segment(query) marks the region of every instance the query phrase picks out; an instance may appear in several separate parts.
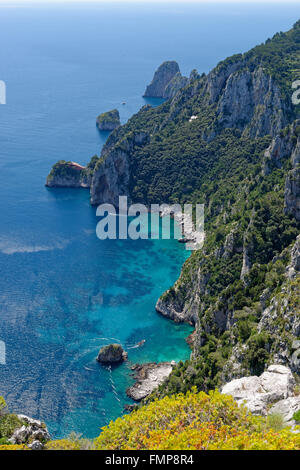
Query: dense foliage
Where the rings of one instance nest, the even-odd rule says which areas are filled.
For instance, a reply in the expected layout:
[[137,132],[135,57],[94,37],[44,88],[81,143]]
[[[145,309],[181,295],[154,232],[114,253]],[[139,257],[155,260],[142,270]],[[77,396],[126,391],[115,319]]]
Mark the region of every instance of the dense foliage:
[[215,391],[208,394],[202,392],[198,393],[193,390],[184,395],[182,394],[157,400],[125,417],[119,419],[104,428],[96,442],[96,449],[134,450],[188,450],[261,450],[300,449],[300,434],[296,434],[287,429],[279,430],[272,429],[267,421],[261,418],[255,418],[242,407],[239,408],[232,398]]

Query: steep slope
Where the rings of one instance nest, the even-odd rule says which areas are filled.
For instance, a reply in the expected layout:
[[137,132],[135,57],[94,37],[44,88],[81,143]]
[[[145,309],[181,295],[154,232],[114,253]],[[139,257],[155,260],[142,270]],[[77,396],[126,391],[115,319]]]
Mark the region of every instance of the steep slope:
[[194,252],[183,266],[180,278],[157,302],[157,311],[177,321],[188,321],[195,324],[196,329],[191,360],[175,368],[167,383],[159,389],[158,394],[186,391],[193,385],[206,391],[237,376],[261,373],[273,359],[290,366],[294,372],[299,373],[299,362],[294,347],[299,335],[300,298],[299,261],[299,235],[300,227],[299,188],[300,176],[299,163],[300,135],[299,106],[292,103],[292,83],[299,77],[300,39],[300,20],[289,32],[278,34],[245,54],[233,56],[220,63],[208,75],[192,73],[186,86],[177,92],[174,97],[155,109],[145,106],[125,124],[111,134],[91,172],[91,204],[109,202],[117,205],[119,195],[127,195],[132,202],[155,203],[205,203],[206,237],[203,250]]

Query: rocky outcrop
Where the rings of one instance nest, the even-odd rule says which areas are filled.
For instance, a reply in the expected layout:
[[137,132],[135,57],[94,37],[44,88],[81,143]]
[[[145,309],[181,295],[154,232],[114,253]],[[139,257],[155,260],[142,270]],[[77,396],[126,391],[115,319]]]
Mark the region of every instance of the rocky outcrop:
[[96,122],[98,128],[102,131],[112,131],[121,125],[119,111],[116,109],[109,111],[101,114],[97,117]]
[[139,401],[145,398],[153,392],[158,386],[162,384],[171,373],[173,368],[177,364],[174,362],[167,362],[163,363],[146,363],[148,364],[137,365],[132,368],[135,372],[134,377],[136,382],[133,386],[128,388],[126,392],[129,397],[136,401]]
[[180,72],[177,72],[177,73],[170,81],[166,86],[163,92],[163,98],[168,99],[170,99],[174,97],[178,91],[186,86],[189,81],[190,80],[186,77],[182,76]]
[[155,307],[157,312],[163,316],[172,320],[177,323],[185,322],[189,323],[193,325],[196,323],[196,306],[192,309],[188,308],[185,304],[181,304],[170,296],[169,295],[166,299],[163,295],[163,297],[158,299]]
[[46,186],[51,187],[84,188],[89,188],[91,181],[91,177],[86,171],[86,167],[82,166],[75,162],[61,160],[54,165],[46,180]]
[[17,415],[18,419],[24,424],[19,428],[14,430],[13,435],[8,439],[13,444],[26,444],[33,450],[41,450],[46,442],[50,440],[50,436],[45,424],[38,420],[33,419],[24,415]]
[[[238,70],[230,74],[227,79],[220,80],[221,83],[225,82],[224,89],[220,95],[217,108],[218,123],[224,127],[229,128],[239,128],[253,138],[269,134],[275,136],[288,122],[285,115],[286,107],[282,99],[280,90],[270,75],[269,77],[262,68],[258,67],[252,72],[248,70]],[[217,97],[215,91],[211,90],[212,96]]]
[[283,160],[290,156],[292,151],[293,145],[290,132],[285,135],[277,135],[272,141],[270,145],[264,154],[263,169],[263,175],[266,176],[271,173],[274,168],[281,168],[282,166]]
[[120,344],[111,344],[101,348],[97,357],[97,361],[103,364],[113,364],[122,362],[127,359],[127,353],[125,352]]
[[291,259],[290,263],[287,267],[286,272],[289,279],[294,279],[300,272],[300,235],[299,235],[291,249]]
[[293,418],[293,414],[300,409],[300,396],[295,396],[295,388],[296,382],[289,368],[279,365],[271,365],[260,377],[254,376],[236,379],[226,384],[222,389],[222,393],[233,396],[239,405],[244,404],[253,414],[266,416],[267,414],[278,413],[282,414],[285,421],[294,426]]
[[290,171],[286,179],[285,188],[285,192],[284,196],[285,200],[285,213],[293,216],[298,221],[300,221],[300,166],[299,166]]
[[155,73],[151,84],[147,86],[144,96],[145,97],[172,98],[177,92],[180,89],[186,85],[188,80],[187,78],[181,76],[180,70],[177,62],[173,61],[166,61],[161,65]]
[[221,93],[224,89],[226,84],[229,77],[240,68],[241,68],[243,63],[240,56],[238,57],[233,57],[237,59],[230,62],[226,63],[225,62],[221,63],[216,67],[208,74],[207,81],[207,86],[210,99],[209,101],[211,104],[217,102],[219,98]]
[[129,180],[130,174],[129,170],[130,160],[130,155],[136,146],[142,146],[149,142],[149,134],[142,132],[135,132],[119,141],[117,145],[111,145],[108,141],[108,146],[104,146],[101,155],[100,163],[96,165],[91,184],[91,205],[97,205],[103,203],[108,203],[118,207],[119,201],[119,196],[129,196]]

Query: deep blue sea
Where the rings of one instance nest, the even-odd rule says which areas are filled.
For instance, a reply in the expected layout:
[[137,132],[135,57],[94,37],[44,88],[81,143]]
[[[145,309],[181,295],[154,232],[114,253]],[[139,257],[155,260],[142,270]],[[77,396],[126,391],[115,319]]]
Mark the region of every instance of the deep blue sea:
[[[115,5],[16,6],[13,1],[7,6],[0,4],[0,78],[7,84],[7,104],[0,107],[0,340],[5,341],[7,350],[6,365],[0,365],[0,394],[6,398],[11,411],[20,412],[45,420],[53,437],[67,436],[72,430],[89,438],[98,435],[100,428],[122,413],[124,404],[130,402],[125,393],[126,387],[132,383],[130,363],[187,359],[191,353],[184,339],[193,330],[187,325],[175,325],[156,314],[154,307],[158,296],[176,280],[188,252],[176,241],[99,241],[95,232],[97,221],[94,208],[89,205],[88,190],[47,189],[44,185],[46,176],[54,162],[60,159],[73,160],[85,165],[93,154],[99,153],[106,137],[97,131],[95,121],[97,114],[118,107],[123,123],[145,103],[142,94],[158,65],[165,60],[178,60],[184,75],[196,67],[199,72],[206,72],[226,56],[246,50],[280,30],[288,30],[300,15],[297,5],[272,6],[222,5],[200,6],[187,4]],[[120,342],[128,350],[130,362],[111,370],[101,367],[95,360],[99,347],[110,342]],[[147,339],[143,348],[129,349],[142,339]]]

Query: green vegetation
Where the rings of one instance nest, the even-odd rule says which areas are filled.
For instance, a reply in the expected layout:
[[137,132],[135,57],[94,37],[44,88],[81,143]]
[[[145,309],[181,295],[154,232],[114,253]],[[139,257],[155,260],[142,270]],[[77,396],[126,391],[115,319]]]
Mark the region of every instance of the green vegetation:
[[[286,181],[293,164],[290,157],[299,144],[300,127],[298,120],[300,107],[291,105],[292,82],[300,77],[300,20],[289,32],[278,34],[246,53],[233,56],[220,63],[212,73],[220,76],[233,66],[238,73],[260,71],[271,78],[279,93],[286,126],[277,137],[277,147],[273,157],[265,153],[273,138],[265,132],[258,133],[259,137],[251,138],[250,125],[246,119],[237,120],[235,128],[225,128],[219,118],[218,103],[210,99],[209,90],[211,83],[206,75],[196,76],[175,98],[156,108],[145,107],[110,135],[100,159],[93,157],[89,167],[90,174],[99,168],[111,147],[123,149],[135,133],[144,132],[149,138],[145,144],[134,146],[129,157],[130,172],[129,193],[133,202],[152,203],[205,203],[205,237],[204,249],[192,253],[183,266],[180,278],[161,298],[166,308],[176,306],[176,311],[194,311],[197,324],[197,333],[191,359],[177,364],[169,378],[146,400],[147,405],[106,427],[96,441],[96,449],[300,449],[299,435],[285,429],[280,415],[272,415],[265,419],[257,419],[235,405],[232,399],[211,391],[237,375],[260,375],[278,352],[284,350],[288,361],[295,335],[290,325],[300,313],[300,274],[287,278],[287,267],[291,261],[291,249],[300,231],[300,222],[286,211],[285,202]],[[273,314],[261,325],[262,316],[269,306]],[[61,445],[78,448],[79,443],[67,441]],[[293,417],[299,423],[300,417],[298,411]],[[270,110],[261,108],[263,117]],[[190,121],[191,115],[196,115],[197,119]]]
[[298,411],[294,413],[293,418],[296,422],[298,424],[300,424],[300,410],[298,410]]
[[[107,148],[111,145],[119,146],[134,133],[145,132],[151,136],[149,143],[136,148],[130,154],[130,195],[133,201],[149,204],[158,202],[175,203],[204,203],[206,239],[203,250],[193,253],[183,266],[181,275],[175,286],[161,296],[166,308],[175,304],[178,310],[197,308],[199,314],[198,339],[194,347],[192,360],[177,366],[169,379],[153,397],[188,391],[194,385],[200,390],[208,391],[218,386],[230,376],[230,362],[235,352],[245,346],[244,352],[240,356],[240,374],[260,374],[276,352],[280,338],[288,345],[292,338],[285,327],[284,308],[279,309],[275,332],[259,332],[258,327],[263,311],[277,295],[279,303],[284,288],[288,291],[289,301],[299,311],[300,295],[297,291],[298,279],[287,281],[285,274],[290,258],[290,249],[300,231],[300,224],[296,219],[285,213],[284,200],[285,183],[291,164],[289,156],[282,156],[279,162],[268,160],[264,153],[273,139],[268,134],[252,139],[246,124],[236,128],[224,129],[217,119],[217,104],[209,102],[206,76],[198,76],[174,99],[154,109],[146,106],[108,139]],[[294,151],[300,126],[292,123],[299,113],[298,106],[291,107],[291,83],[299,77],[300,22],[290,32],[278,34],[245,54],[233,56],[220,63],[215,69],[217,73],[236,63],[240,63],[240,71],[247,70],[252,72],[259,67],[279,86],[290,125],[281,131],[281,137],[288,137]],[[246,252],[250,261],[248,269],[241,275]],[[191,304],[196,290],[200,300],[196,306]],[[197,115],[197,119],[190,122],[191,115]]]
[[53,178],[70,179],[74,180],[79,182],[81,174],[82,173],[78,169],[73,166],[71,161],[60,160],[55,164],[54,164],[48,177],[48,180],[52,180]]
[[13,433],[15,429],[22,427],[23,423],[16,415],[12,414],[6,414],[0,417],[0,439],[2,439],[2,443],[10,437]]
[[193,389],[185,395],[181,394],[157,400],[125,417],[119,419],[104,428],[96,442],[96,449],[101,450],[174,450],[261,450],[300,449],[300,434],[296,434],[287,429],[282,429],[277,416],[267,419],[254,417],[244,408],[237,405],[231,397],[223,395],[215,391],[208,394],[202,392],[198,393]]
[[120,125],[120,118],[119,113],[117,109],[116,109],[100,114],[97,118],[97,124],[100,128],[108,126],[116,127]]
[[3,397],[0,396],[0,446],[3,445],[10,445],[9,441],[8,440],[11,436],[16,428],[20,427],[24,424],[23,423],[17,416],[13,414],[3,413],[3,411],[6,407],[6,403]]
[[[82,439],[74,433],[65,439],[47,442],[44,450],[212,450],[300,450],[300,433],[294,433],[288,428],[284,428],[281,417],[276,415],[271,415],[267,418],[255,417],[243,407],[239,407],[232,397],[221,394],[217,391],[212,391],[207,394],[203,392],[198,393],[194,387],[186,395],[179,394],[152,402],[104,427],[100,435],[94,442],[86,439]],[[0,440],[0,450],[29,450],[25,445],[8,445],[6,440]]]

